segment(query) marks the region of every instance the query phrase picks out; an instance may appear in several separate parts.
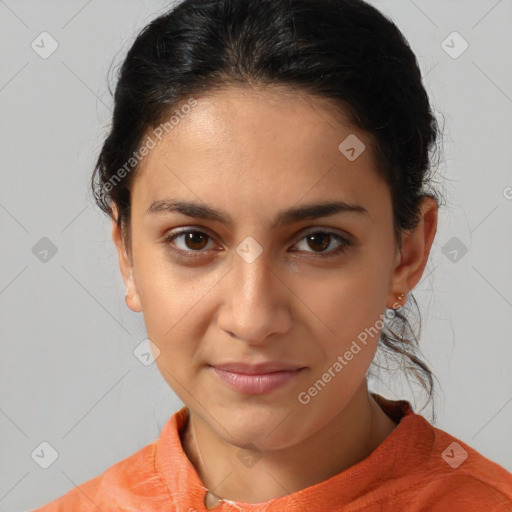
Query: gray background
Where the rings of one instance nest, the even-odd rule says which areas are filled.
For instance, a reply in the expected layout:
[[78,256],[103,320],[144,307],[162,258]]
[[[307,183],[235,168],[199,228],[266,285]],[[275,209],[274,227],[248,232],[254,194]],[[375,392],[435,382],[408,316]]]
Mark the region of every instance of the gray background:
[[[127,309],[108,219],[94,206],[88,190],[89,178],[110,119],[112,102],[107,87],[110,64],[119,63],[140,29],[171,3],[159,1],[30,1],[0,0],[0,127],[1,161],[0,216],[1,241],[0,294],[1,359],[0,368],[0,511],[21,511],[40,506],[94,476],[156,439],[169,416],[182,406],[153,365],[145,366],[132,353],[145,337],[143,318]],[[512,376],[510,371],[512,348],[512,169],[512,74],[510,62],[512,7],[511,0],[389,0],[372,2],[391,17],[408,38],[418,58],[434,108],[444,114],[444,159],[440,170],[448,203],[440,213],[439,227],[424,278],[414,291],[422,309],[422,351],[442,386],[437,398],[438,425],[511,471]],[[384,380],[373,388],[391,398],[414,399],[418,392],[402,381]],[[59,43],[55,52],[44,60],[30,45],[45,30]],[[454,30],[470,44],[467,50],[455,59],[441,45]],[[46,440],[59,454],[47,470],[39,466],[46,461],[30,455]],[[456,53],[461,49],[461,40],[446,40]],[[49,247],[48,237],[58,252],[40,252]]]

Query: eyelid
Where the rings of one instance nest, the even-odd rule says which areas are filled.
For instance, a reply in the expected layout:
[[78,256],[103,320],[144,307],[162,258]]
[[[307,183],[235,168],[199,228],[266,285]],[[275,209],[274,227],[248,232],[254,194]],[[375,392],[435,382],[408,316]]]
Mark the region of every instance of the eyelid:
[[[297,236],[293,238],[293,245],[297,244],[310,234],[324,234],[338,237],[340,244],[337,248],[324,252],[306,251],[304,252],[309,253],[315,257],[328,257],[331,255],[336,255],[351,246],[356,245],[353,236],[348,233],[341,231],[336,228],[321,226],[313,226],[300,231]],[[174,252],[184,257],[199,257],[208,252],[207,250],[193,251],[187,251],[180,249],[171,246],[176,238],[187,233],[195,232],[207,235],[213,242],[217,238],[209,229],[202,226],[197,226],[192,225],[179,228],[166,233],[160,242],[169,247]],[[301,251],[291,251],[294,252],[303,252]]]
[[191,233],[197,233],[204,234],[211,240],[215,242],[216,238],[208,229],[201,226],[186,226],[166,233],[160,241],[165,247],[166,246],[179,255],[182,255],[186,257],[191,255],[191,257],[200,256],[207,252],[203,250],[199,251],[187,251],[173,247],[171,247],[176,239],[180,236],[184,234]]
[[[339,256],[351,247],[355,245],[355,242],[352,236],[335,228],[317,226],[301,232],[298,236],[296,241],[293,245],[295,246],[311,234],[322,234],[330,236],[330,237],[338,240],[339,244],[337,247],[328,251],[317,252],[313,251],[306,251],[292,250],[292,252],[298,253],[300,258],[301,257],[321,259],[327,260],[329,258],[334,258]],[[308,255],[304,257],[303,252]]]
[[[298,241],[309,234],[322,232],[330,234],[336,234],[344,238],[349,242],[355,243],[354,236],[345,231],[329,226],[314,226],[305,228],[299,231],[297,235],[290,239]],[[218,237],[207,228],[203,226],[189,225],[187,226],[183,226],[170,231],[164,234],[162,241],[176,235],[195,231],[206,234],[212,239],[216,239]]]
[[354,237],[346,231],[341,230],[337,228],[326,226],[318,226],[310,228],[305,228],[305,231],[301,231],[298,236],[298,241],[309,234],[321,233],[330,234],[335,234],[346,240],[350,242],[354,243]]

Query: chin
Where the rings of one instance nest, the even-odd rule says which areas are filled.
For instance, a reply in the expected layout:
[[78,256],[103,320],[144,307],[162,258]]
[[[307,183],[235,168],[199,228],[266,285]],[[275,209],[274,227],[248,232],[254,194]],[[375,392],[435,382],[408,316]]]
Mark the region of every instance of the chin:
[[208,424],[227,442],[241,448],[251,445],[263,451],[285,448],[294,445],[304,437],[304,418],[299,418],[299,411],[295,411],[289,407],[272,404],[237,404],[220,409],[210,417],[219,418],[218,422]]

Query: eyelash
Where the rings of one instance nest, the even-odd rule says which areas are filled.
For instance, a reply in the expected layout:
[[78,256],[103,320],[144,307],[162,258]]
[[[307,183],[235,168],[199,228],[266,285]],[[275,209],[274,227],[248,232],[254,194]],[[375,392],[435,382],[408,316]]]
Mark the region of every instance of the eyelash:
[[[318,229],[307,233],[300,238],[297,243],[301,242],[303,240],[308,236],[315,234],[327,235],[336,238],[340,244],[337,248],[328,252],[324,252],[304,251],[313,254],[313,257],[328,258],[335,257],[346,251],[346,249],[353,244],[350,240],[335,232]],[[205,234],[211,241],[213,238],[209,234],[203,231],[195,229],[186,229],[175,233],[169,233],[161,242],[170,250],[177,255],[189,258],[197,258],[202,257],[206,251],[185,251],[175,248],[173,243],[175,239],[185,234],[193,233]],[[297,253],[301,251],[293,251]]]

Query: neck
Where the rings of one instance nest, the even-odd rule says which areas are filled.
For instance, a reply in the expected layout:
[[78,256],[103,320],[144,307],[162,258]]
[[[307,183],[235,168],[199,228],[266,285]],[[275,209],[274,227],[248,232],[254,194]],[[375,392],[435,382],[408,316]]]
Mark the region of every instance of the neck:
[[[192,413],[181,435],[183,448],[205,486],[218,497],[239,502],[258,503],[293,493],[327,479],[347,469],[370,455],[397,425],[380,408],[373,398],[369,395],[365,380],[362,385],[344,409],[327,424],[313,434],[296,445],[282,449],[265,452],[263,457],[259,458],[256,464],[246,464],[240,456],[240,448],[221,439],[207,425]],[[261,456],[255,452],[254,457]]]

